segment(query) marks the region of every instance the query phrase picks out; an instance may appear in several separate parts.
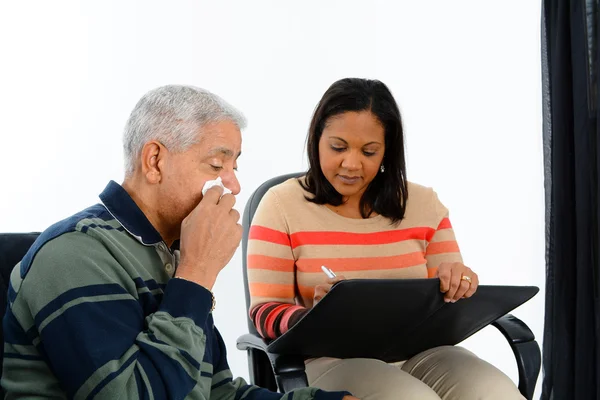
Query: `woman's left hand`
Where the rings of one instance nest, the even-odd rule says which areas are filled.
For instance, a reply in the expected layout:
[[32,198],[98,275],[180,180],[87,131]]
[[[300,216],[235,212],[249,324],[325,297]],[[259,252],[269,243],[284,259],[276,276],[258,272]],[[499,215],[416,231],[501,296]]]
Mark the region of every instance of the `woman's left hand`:
[[440,280],[440,289],[442,293],[445,293],[444,300],[446,302],[454,302],[462,298],[469,298],[476,292],[479,282],[477,274],[463,264],[458,262],[453,263],[443,263],[439,265],[437,275]]

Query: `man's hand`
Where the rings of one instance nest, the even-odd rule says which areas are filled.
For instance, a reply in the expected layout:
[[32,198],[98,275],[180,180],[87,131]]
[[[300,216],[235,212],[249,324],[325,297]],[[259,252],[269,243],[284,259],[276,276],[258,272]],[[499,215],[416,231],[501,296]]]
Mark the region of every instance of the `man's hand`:
[[233,208],[236,200],[232,194],[226,194],[222,196],[223,188],[216,186],[208,190],[200,202],[182,222],[180,243],[181,253],[181,261],[177,271],[177,276],[197,283],[211,290],[219,273],[231,259],[240,242],[242,235],[242,227],[238,222],[240,218],[239,212]]
[[444,301],[453,303],[462,298],[469,298],[476,292],[479,282],[478,275],[462,263],[457,262],[455,263],[442,263],[438,268],[437,274],[440,280],[440,288],[441,292],[445,293]]
[[353,396],[347,396],[349,395],[345,396],[344,396],[342,400],[361,400]]
[[334,278],[328,278],[325,284],[316,285],[313,298],[313,306],[315,305],[330,291],[333,284],[346,279],[345,277],[340,275]]

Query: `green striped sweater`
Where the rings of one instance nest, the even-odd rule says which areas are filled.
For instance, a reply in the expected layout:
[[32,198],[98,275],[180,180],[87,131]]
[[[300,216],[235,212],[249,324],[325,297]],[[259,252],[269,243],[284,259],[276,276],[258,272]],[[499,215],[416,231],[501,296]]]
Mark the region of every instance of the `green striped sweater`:
[[8,399],[19,398],[184,399],[236,400],[241,399],[307,399],[340,400],[347,392],[326,392],[310,388],[302,389],[284,395],[246,384],[242,379],[233,379],[227,363],[224,343],[214,324],[210,310],[212,301],[210,292],[199,285],[180,279],[171,279],[177,266],[179,251],[167,247],[160,236],[124,189],[111,181],[100,196],[102,202],[52,226],[42,233],[23,259],[12,272],[8,296],[9,304],[3,323],[5,341],[2,383]]

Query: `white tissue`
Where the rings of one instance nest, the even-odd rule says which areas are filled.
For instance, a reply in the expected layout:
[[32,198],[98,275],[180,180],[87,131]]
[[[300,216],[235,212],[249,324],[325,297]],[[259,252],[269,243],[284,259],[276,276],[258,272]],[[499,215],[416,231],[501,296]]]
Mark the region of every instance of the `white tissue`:
[[207,181],[205,184],[202,190],[202,195],[204,196],[207,190],[213,187],[214,186],[219,186],[223,188],[223,195],[226,194],[231,194],[232,192],[228,188],[224,187],[224,186],[220,177],[216,178],[218,179]]

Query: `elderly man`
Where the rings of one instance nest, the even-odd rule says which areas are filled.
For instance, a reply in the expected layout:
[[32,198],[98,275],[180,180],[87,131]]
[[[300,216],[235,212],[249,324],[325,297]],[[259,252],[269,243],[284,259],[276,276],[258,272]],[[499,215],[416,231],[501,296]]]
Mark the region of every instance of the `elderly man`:
[[[229,262],[241,238],[238,212],[233,208],[240,186],[236,178],[237,159],[241,151],[241,130],[246,123],[240,113],[216,95],[201,89],[184,86],[165,86],[149,92],[138,102],[127,123],[124,136],[126,175],[123,186],[111,181],[100,195],[101,202],[55,224],[42,233],[12,274],[9,291],[9,306],[4,319],[5,350],[2,383],[8,398],[37,397],[70,398],[143,399],[280,399],[282,395],[248,385],[241,379],[233,380],[226,359],[226,349],[212,317],[215,300],[211,290],[220,271]],[[323,391],[308,388],[295,391],[293,399],[341,399],[348,393]],[[225,194],[217,185],[202,195],[204,183],[219,177],[232,194]]]

